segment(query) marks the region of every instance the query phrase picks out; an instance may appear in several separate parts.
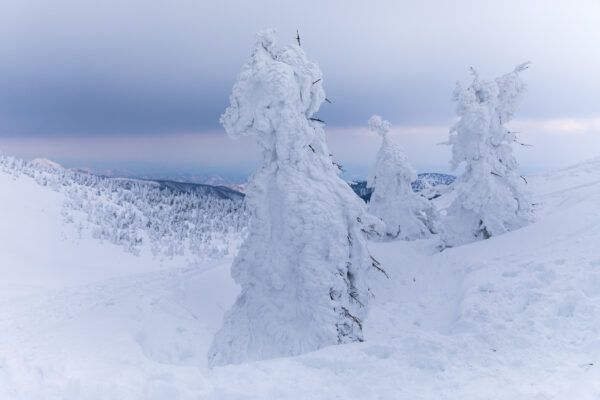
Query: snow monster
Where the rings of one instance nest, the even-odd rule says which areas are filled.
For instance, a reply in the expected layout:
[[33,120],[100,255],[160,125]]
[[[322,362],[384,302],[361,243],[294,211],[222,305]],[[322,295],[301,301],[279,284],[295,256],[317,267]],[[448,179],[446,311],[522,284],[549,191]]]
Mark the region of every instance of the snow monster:
[[362,322],[367,313],[371,296],[367,281],[369,272],[385,273],[368,252],[365,235],[375,230],[376,219],[367,214],[365,204],[356,196],[347,183],[338,177],[339,169],[333,162],[326,145],[322,122],[313,116],[325,99],[322,73],[316,63],[309,61],[298,43],[278,49],[274,30],[263,30],[257,34],[256,44],[238,76],[230,100],[230,105],[220,119],[230,137],[252,136],[262,150],[263,164],[253,175],[248,183],[246,201],[251,214],[248,235],[232,266],[232,276],[241,287],[241,292],[232,308],[226,313],[222,327],[214,337],[208,356],[211,366],[296,355],[326,346],[363,340]]

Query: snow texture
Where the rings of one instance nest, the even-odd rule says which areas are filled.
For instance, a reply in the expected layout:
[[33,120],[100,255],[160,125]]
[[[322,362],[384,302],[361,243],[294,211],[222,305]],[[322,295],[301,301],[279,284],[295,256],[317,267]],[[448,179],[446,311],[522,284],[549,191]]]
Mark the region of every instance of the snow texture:
[[220,120],[232,139],[245,135],[253,137],[262,149],[263,165],[251,178],[247,188],[246,202],[251,214],[248,236],[232,265],[232,277],[243,289],[232,309],[226,314],[222,328],[216,335],[209,352],[210,364],[219,365],[301,354],[329,345],[363,341],[362,323],[368,311],[371,298],[366,275],[380,268],[368,252],[364,232],[372,230],[376,220],[366,214],[366,206],[338,176],[338,169],[333,163],[326,145],[322,123],[312,118],[325,98],[322,73],[316,63],[308,60],[302,48],[295,44],[278,49],[273,29],[259,32],[250,57],[244,65],[233,88],[229,106]]
[[385,237],[393,239],[413,240],[427,237],[438,231],[438,215],[432,204],[425,198],[414,192],[411,183],[417,179],[417,173],[410,164],[404,152],[398,144],[394,143],[388,134],[391,124],[376,114],[368,120],[371,130],[382,136],[382,143],[377,155],[375,164],[367,180],[367,187],[374,189],[368,204],[368,211],[382,220],[385,224]]
[[520,78],[519,74],[529,67],[527,62],[516,67],[514,71],[491,81],[480,80],[478,73],[473,69],[473,81],[469,87],[465,89],[458,83],[453,96],[460,119],[451,130],[449,143],[452,147],[452,167],[456,168],[461,163],[465,163],[464,173],[454,182],[456,197],[449,209],[442,234],[444,246],[449,247],[502,234],[527,225],[533,218],[532,204],[525,187],[525,180],[516,173],[517,162],[512,153],[512,145],[517,140],[515,134],[504,126],[512,118],[525,91],[525,85]]
[[385,265],[390,278],[374,281],[369,315],[363,322],[364,343],[331,346],[303,355],[207,369],[206,352],[226,310],[232,305],[240,290],[230,277],[231,257],[186,266],[178,257],[166,265],[143,250],[138,257],[110,242],[79,236],[73,223],[65,223],[61,214],[67,193],[37,182],[40,176],[17,172],[18,166],[5,164],[0,170],[0,399],[16,400],[166,400],[342,399],[346,400],[383,399],[511,400],[515,399],[590,400],[600,399],[600,296],[600,158],[561,170],[527,177],[536,204],[537,221],[523,228],[497,237],[438,252],[439,236],[424,240],[372,243],[369,250]]

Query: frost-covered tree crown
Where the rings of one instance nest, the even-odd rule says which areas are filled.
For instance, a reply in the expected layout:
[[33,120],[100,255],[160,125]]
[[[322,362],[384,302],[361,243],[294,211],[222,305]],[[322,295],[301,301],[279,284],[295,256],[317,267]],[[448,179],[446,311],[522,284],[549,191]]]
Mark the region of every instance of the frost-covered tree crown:
[[[221,121],[229,136],[234,139],[241,136],[252,136],[267,153],[266,156],[275,156],[280,160],[288,160],[303,154],[307,145],[311,144],[315,135],[314,123],[310,119],[326,98],[322,85],[322,74],[317,64],[306,59],[304,52],[299,46],[289,45],[280,50],[276,45],[276,32],[272,29],[266,29],[257,33],[257,41],[250,57],[251,62],[245,65],[239,75],[230,98],[231,105],[221,117]],[[286,125],[293,129],[289,130],[283,129]]]
[[453,100],[457,105],[456,110],[457,114],[461,119],[451,128],[450,143],[452,147],[452,167],[456,168],[462,161],[470,162],[472,160],[487,159],[499,170],[509,169],[513,170],[518,166],[512,155],[512,144],[516,139],[515,133],[506,128],[505,124],[512,119],[524,94],[526,86],[520,78],[519,74],[528,68],[529,63],[524,63],[519,65],[511,72],[491,81],[481,80],[476,70],[472,69],[473,81],[469,87],[463,88],[461,84],[457,83],[453,96]]
[[389,121],[383,120],[381,116],[377,115],[373,115],[368,121],[368,124],[371,130],[377,133],[381,136],[385,138],[387,135],[391,127],[391,123]]

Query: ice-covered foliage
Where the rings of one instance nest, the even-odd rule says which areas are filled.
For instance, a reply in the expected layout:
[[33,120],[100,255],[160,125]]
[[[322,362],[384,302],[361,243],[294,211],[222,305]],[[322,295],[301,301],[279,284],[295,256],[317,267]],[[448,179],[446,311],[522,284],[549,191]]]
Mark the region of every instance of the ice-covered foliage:
[[368,252],[365,235],[377,221],[368,215],[364,204],[338,175],[338,168],[333,164],[327,149],[322,123],[312,117],[325,99],[321,72],[317,64],[307,59],[302,48],[296,44],[277,48],[273,29],[258,32],[256,44],[238,76],[230,99],[231,105],[222,116],[221,121],[230,137],[252,136],[262,149],[263,164],[249,180],[246,200],[251,216],[248,235],[232,266],[232,276],[243,289],[231,310],[226,314],[222,328],[216,334],[208,354],[211,364],[217,365],[299,354],[326,346],[363,340],[362,321],[367,313],[371,296],[367,282],[367,274],[371,271],[383,271]]
[[88,234],[96,238],[120,245],[128,251],[136,254],[146,245],[155,256],[185,256],[192,263],[209,258],[219,257],[236,251],[245,233],[248,220],[248,214],[242,201],[228,200],[191,193],[180,193],[164,188],[152,181],[107,178],[61,168],[58,164],[49,162],[30,162],[0,155],[0,169],[16,177],[22,174],[32,177],[39,184],[65,193],[63,216],[65,221],[76,225],[81,235]]
[[385,232],[386,237],[410,240],[426,237],[437,231],[438,214],[432,204],[425,198],[414,192],[411,183],[417,179],[417,173],[409,163],[407,158],[400,146],[392,141],[388,134],[391,124],[376,114],[370,118],[368,122],[371,129],[382,137],[382,144],[377,154],[376,161],[368,177],[367,186],[374,189],[367,207],[369,212],[378,217],[384,222],[386,227]]
[[445,246],[453,246],[498,235],[527,225],[533,217],[532,206],[524,186],[525,182],[516,172],[517,162],[512,153],[512,146],[516,139],[515,133],[506,128],[505,124],[512,118],[525,91],[525,85],[518,75],[528,67],[528,62],[516,67],[514,71],[491,81],[481,80],[473,69],[473,81],[468,88],[464,88],[458,83],[452,99],[457,103],[457,113],[460,119],[451,130],[449,142],[452,146],[452,167],[456,168],[461,163],[465,163],[465,171],[455,182],[456,197],[448,210],[448,217],[444,227],[443,240]]

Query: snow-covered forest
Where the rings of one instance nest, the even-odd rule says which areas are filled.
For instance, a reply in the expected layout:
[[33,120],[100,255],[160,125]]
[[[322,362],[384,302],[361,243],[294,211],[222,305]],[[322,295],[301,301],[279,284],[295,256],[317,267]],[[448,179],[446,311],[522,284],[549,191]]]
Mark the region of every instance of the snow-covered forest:
[[457,119],[448,129],[449,162],[458,177],[413,168],[414,156],[405,150],[391,123],[376,114],[366,122],[378,147],[366,182],[344,182],[341,167],[328,148],[326,124],[318,117],[322,105],[332,102],[325,95],[326,77],[299,38],[281,45],[274,29],[258,31],[236,80],[220,121],[231,140],[249,137],[258,145],[262,159],[245,187],[245,194],[207,186],[191,189],[183,183],[99,176],[65,168],[48,160],[28,161],[0,154],[0,399],[31,399],[587,399],[600,399],[600,207],[600,158],[558,170],[522,176],[512,147],[521,143],[509,126],[527,93],[528,62],[494,79],[485,79],[472,67],[469,86],[458,83],[452,96]]
[[137,254],[143,249],[149,250],[156,257],[184,256],[190,263],[209,258],[221,257],[236,251],[245,233],[248,222],[248,214],[242,199],[222,199],[206,194],[177,192],[168,188],[161,188],[158,182],[129,179],[107,178],[48,165],[27,162],[21,159],[0,155],[0,169],[17,179],[21,175],[29,176],[41,185],[65,194],[62,212],[65,222],[75,226],[79,236],[88,236],[122,246],[126,251]]

